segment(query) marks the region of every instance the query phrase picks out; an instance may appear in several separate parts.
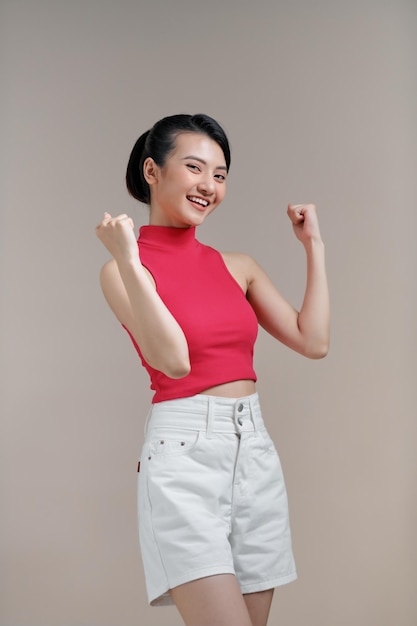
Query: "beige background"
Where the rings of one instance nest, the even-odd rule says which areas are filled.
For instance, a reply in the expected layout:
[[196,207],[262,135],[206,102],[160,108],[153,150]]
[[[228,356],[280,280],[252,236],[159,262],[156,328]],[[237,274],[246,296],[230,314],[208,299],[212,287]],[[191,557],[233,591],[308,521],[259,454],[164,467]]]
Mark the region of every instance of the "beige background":
[[126,335],[106,308],[96,279],[107,254],[93,234],[104,210],[131,213],[138,227],[147,220],[146,209],[129,199],[124,188],[124,170],[135,138],[164,114],[204,111],[219,119],[229,133],[233,152],[227,200],[200,230],[200,239],[219,248],[249,251],[264,265],[288,300],[300,306],[304,284],[304,254],[284,214],[288,202],[314,201],[318,206],[326,245],[332,300],[332,345],[328,358],[318,362],[305,360],[261,333],[256,353],[256,366],[267,421],[280,451],[287,478],[299,581],[276,591],[270,624],[327,626],[416,626],[416,589],[416,245],[416,3],[412,1],[267,1],[84,1],[11,0],[1,2],[2,184],[1,250],[2,272],[2,370],[1,503],[2,580],[0,620],[1,626],[174,626],[181,623],[174,609],[149,609],[146,602],[136,530],[136,461],[150,395],[147,379]]

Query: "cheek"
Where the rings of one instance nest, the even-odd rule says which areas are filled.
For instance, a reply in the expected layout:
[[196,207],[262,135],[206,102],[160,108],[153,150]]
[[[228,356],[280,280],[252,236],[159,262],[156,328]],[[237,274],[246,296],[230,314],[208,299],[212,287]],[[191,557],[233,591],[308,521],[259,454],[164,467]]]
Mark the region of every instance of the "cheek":
[[219,202],[221,202],[224,198],[226,194],[226,187],[223,183],[218,191],[217,195],[218,197]]

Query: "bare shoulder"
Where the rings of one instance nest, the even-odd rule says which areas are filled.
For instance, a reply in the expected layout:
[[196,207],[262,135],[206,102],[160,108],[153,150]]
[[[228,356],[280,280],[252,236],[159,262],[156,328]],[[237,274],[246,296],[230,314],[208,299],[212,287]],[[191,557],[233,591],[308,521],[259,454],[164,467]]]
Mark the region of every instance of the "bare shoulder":
[[257,263],[250,255],[238,252],[221,252],[222,257],[228,270],[246,293],[256,273]]
[[116,261],[113,259],[104,264],[100,273],[100,284],[107,303],[119,321],[123,324],[128,325],[131,319],[131,308],[129,299],[118,268]]
[[[119,321],[127,327],[132,328],[133,316],[130,301],[116,261],[112,259],[102,266],[100,274],[100,282],[103,293],[109,306]],[[155,289],[155,283],[153,278],[148,270],[144,268],[149,279]]]
[[[124,290],[125,289],[119,270],[117,263],[115,259],[111,259],[111,260],[104,264],[101,269],[100,276],[100,281],[103,291],[106,289],[107,290],[119,289],[122,285]],[[153,278],[151,273],[145,267],[144,269],[151,283],[155,286],[155,282]]]
[[104,264],[100,272],[100,281],[102,288],[106,287],[110,287],[116,281],[121,280],[120,274],[117,266],[117,262],[113,259]]
[[254,258],[247,254],[239,252],[221,252],[221,254],[225,263],[229,269],[232,268],[240,272],[244,272],[248,279],[252,278],[256,272],[261,269],[259,265]]

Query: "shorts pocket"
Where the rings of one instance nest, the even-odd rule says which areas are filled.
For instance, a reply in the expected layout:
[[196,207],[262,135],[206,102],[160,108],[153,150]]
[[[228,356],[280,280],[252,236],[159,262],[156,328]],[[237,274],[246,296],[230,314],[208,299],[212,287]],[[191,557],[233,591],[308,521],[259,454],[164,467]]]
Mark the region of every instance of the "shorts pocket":
[[150,457],[168,457],[184,455],[189,453],[196,448],[199,441],[200,435],[200,431],[187,431],[162,428],[155,428],[150,432],[148,438],[148,449]]
[[270,454],[274,455],[278,454],[274,443],[266,429],[263,429],[259,431],[261,435],[262,438],[263,448],[266,452]]

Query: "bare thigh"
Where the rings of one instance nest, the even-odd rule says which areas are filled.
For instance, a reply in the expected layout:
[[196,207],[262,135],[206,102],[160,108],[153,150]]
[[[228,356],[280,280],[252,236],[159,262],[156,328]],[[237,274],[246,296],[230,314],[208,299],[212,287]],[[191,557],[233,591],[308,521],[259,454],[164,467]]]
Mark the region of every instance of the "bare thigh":
[[266,626],[267,624],[269,614],[274,591],[274,589],[269,589],[269,590],[247,594],[246,593],[243,597],[251,619],[252,626]]
[[234,574],[220,574],[192,581],[171,589],[170,594],[183,619],[186,626],[253,626],[247,606]]

